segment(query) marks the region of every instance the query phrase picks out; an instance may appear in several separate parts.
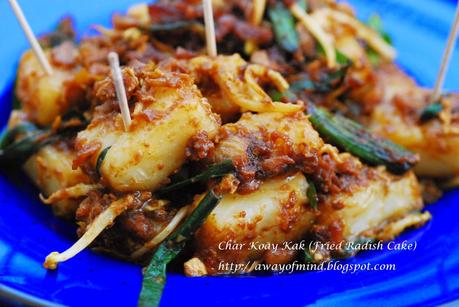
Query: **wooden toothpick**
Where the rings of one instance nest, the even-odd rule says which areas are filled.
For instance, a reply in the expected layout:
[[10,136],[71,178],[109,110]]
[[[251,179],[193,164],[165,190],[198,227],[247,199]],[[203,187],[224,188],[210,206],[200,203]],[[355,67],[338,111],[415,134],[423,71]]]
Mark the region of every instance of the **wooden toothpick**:
[[123,120],[125,131],[127,131],[131,123],[131,118],[124,84],[120,67],[118,54],[115,52],[110,52],[108,55],[108,60],[110,64],[111,71],[116,93],[117,98],[120,108]]
[[204,19],[205,23],[206,39],[207,48],[207,52],[209,56],[215,56],[217,55],[217,51],[215,33],[215,28],[213,14],[212,5],[211,0],[203,0]]
[[446,47],[442,59],[440,69],[438,73],[434,89],[431,98],[431,102],[435,102],[439,100],[442,90],[445,78],[451,58],[452,52],[454,49],[457,37],[457,34],[459,26],[459,4],[456,9],[455,18],[451,28]]
[[37,39],[31,29],[24,15],[22,10],[18,4],[16,0],[8,0],[11,7],[18,20],[18,21],[26,36],[40,64],[47,75],[52,75],[53,71],[48,61],[46,56]]

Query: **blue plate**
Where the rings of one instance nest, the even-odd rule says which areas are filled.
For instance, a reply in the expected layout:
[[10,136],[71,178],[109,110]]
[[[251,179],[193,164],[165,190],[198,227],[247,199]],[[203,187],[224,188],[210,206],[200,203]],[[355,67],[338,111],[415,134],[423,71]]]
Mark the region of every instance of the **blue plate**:
[[[433,214],[433,220],[423,228],[403,234],[396,242],[408,241],[418,243],[415,251],[383,251],[362,253],[346,263],[396,264],[396,271],[360,271],[355,274],[327,271],[256,277],[223,277],[187,278],[177,274],[169,274],[162,302],[166,306],[212,305],[235,306],[275,305],[296,306],[309,304],[324,305],[350,304],[355,305],[432,305],[455,300],[459,297],[459,243],[459,226],[458,219],[459,191],[453,191],[446,194],[438,203],[427,208]],[[0,179],[0,294],[7,299],[44,305],[52,303],[76,306],[110,305],[135,306],[141,285],[140,267],[99,255],[87,250],[72,260],[61,265],[58,271],[48,272],[42,268],[43,259],[51,251],[65,249],[75,241],[75,227],[53,217],[50,210],[37,200],[37,192],[23,175],[16,173],[14,178],[1,174]],[[378,11],[384,20],[385,28],[392,36],[399,53],[398,62],[423,85],[429,86],[433,84],[450,24],[453,18],[455,2],[436,0],[393,0],[377,1],[351,0],[363,20],[373,12]],[[107,1],[76,0],[72,1],[42,0],[38,1],[21,1],[26,15],[36,33],[49,31],[61,15],[70,13],[75,16],[80,34],[93,23],[108,24],[112,11],[121,11],[134,1],[127,0]],[[0,1],[0,68],[0,124],[5,125],[10,109],[12,86],[19,55],[28,46],[6,1]],[[446,85],[447,89],[458,90],[459,70],[459,52],[455,53]]]

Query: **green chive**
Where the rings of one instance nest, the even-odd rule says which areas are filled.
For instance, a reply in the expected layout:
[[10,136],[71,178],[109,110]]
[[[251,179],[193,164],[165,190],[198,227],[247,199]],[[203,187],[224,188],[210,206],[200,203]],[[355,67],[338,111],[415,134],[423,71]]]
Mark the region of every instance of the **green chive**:
[[168,193],[185,187],[198,182],[215,178],[219,178],[224,176],[234,170],[233,164],[231,160],[227,160],[220,163],[214,164],[210,166],[207,170],[195,176],[173,184],[162,188],[157,191],[157,193],[162,194]]
[[143,26],[142,25],[141,30],[152,33],[161,32],[167,32],[181,30],[186,29],[198,23],[191,21],[185,21],[181,20],[183,21],[177,21],[169,23],[159,24],[152,24],[148,26]]
[[29,122],[24,122],[8,130],[6,127],[3,131],[0,137],[0,149],[4,148],[10,144],[21,134],[30,133],[38,130],[38,128],[33,124]]
[[112,146],[107,146],[109,147],[104,148],[99,155],[97,159],[96,166],[96,173],[97,173],[99,177],[101,177],[100,170],[100,169],[108,151]]
[[392,142],[383,138],[377,137],[369,132],[361,125],[351,120],[339,115],[334,115],[323,109],[316,107],[310,103],[307,104],[311,122],[320,135],[333,145],[360,158],[363,161],[371,165],[385,165],[390,172],[398,174],[404,173],[413,167],[418,161],[418,157],[411,152]]
[[304,262],[307,263],[311,263],[315,262],[313,260],[312,252],[310,252],[309,248],[305,248],[304,251],[303,255],[304,257]]
[[287,51],[292,53],[297,50],[299,45],[299,41],[297,33],[295,28],[295,24],[294,17],[280,0],[273,5],[269,7],[268,14],[272,24],[277,44],[283,49]]
[[57,132],[56,134],[48,127],[40,129],[30,122],[24,122],[11,129],[3,131],[0,137],[0,163],[4,164],[7,163],[13,163],[15,164],[24,162],[26,160],[43,146],[56,142],[60,138],[70,134],[74,134],[76,130],[80,130],[86,126],[88,122],[84,122],[79,126],[74,126],[68,127]]
[[39,150],[42,147],[48,144],[55,142],[58,136],[50,136],[48,131],[38,131],[31,135],[24,137],[0,150],[0,163],[23,163],[29,157]]
[[424,122],[437,117],[438,115],[442,110],[442,105],[440,102],[437,102],[430,104],[423,109],[420,116],[420,120],[423,122]]
[[186,242],[192,237],[194,233],[202,224],[219,202],[222,196],[216,195],[211,189],[200,202],[196,208],[190,215],[166,240],[161,243],[155,252],[148,266],[145,271],[143,279],[142,288],[137,306],[157,306],[159,305],[166,280],[166,272],[167,264],[173,260],[182,250],[185,246]]
[[[370,17],[367,22],[367,25],[374,30],[381,36],[383,40],[387,42],[388,44],[393,45],[391,36],[386,32],[383,30],[383,26],[382,21],[379,15],[375,14],[371,16]],[[381,62],[381,58],[379,54],[374,50],[372,48],[368,47],[367,51],[367,55],[371,64],[374,66],[378,66]]]

